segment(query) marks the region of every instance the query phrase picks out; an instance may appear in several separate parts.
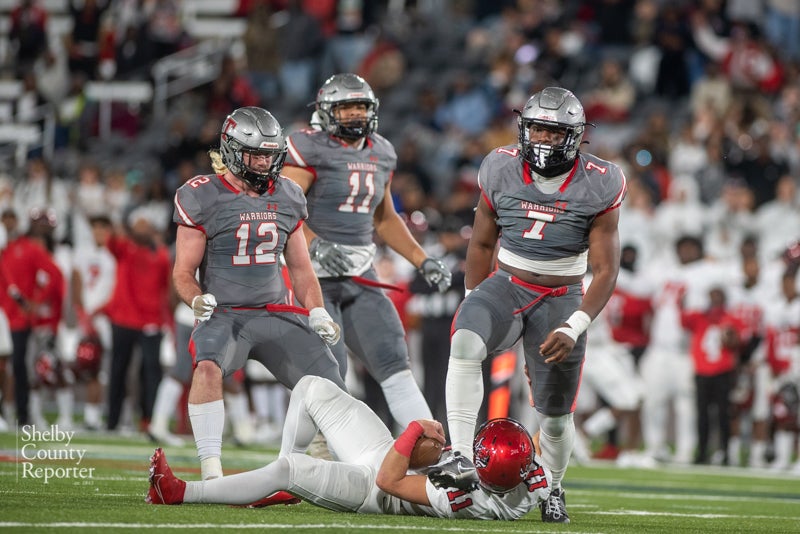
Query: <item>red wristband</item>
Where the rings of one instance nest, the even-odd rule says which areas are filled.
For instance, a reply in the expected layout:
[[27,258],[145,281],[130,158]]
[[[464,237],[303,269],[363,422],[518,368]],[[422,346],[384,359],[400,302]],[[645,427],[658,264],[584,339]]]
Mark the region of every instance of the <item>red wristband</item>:
[[424,434],[424,430],[421,424],[416,421],[412,421],[405,430],[396,440],[394,444],[395,450],[400,454],[408,458],[410,458],[413,449],[418,439]]

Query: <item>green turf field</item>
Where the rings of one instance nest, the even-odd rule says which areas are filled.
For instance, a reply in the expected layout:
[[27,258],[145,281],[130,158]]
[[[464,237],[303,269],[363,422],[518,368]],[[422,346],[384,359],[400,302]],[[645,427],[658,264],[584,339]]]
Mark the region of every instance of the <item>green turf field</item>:
[[[200,531],[237,531],[259,529],[268,532],[360,533],[443,532],[484,532],[675,533],[741,532],[800,533],[800,477],[786,474],[728,468],[667,467],[649,470],[616,468],[609,465],[571,466],[566,482],[568,508],[572,521],[571,525],[544,525],[537,511],[519,521],[506,523],[391,516],[363,516],[330,512],[305,503],[294,506],[277,506],[261,509],[239,509],[217,505],[154,506],[145,504],[148,460],[154,446],[140,439],[76,435],[67,447],[64,438],[51,441],[27,439],[22,434],[0,433],[0,532],[104,532],[120,530],[130,532],[147,528]],[[258,467],[274,458],[277,451],[226,446],[223,455],[223,466],[230,472]],[[199,478],[193,443],[183,448],[166,448],[168,459],[178,475],[191,480]],[[61,460],[30,459],[27,466],[21,457],[42,454],[48,448],[73,457]],[[45,483],[46,468],[55,476],[68,474],[70,478],[52,478]]]

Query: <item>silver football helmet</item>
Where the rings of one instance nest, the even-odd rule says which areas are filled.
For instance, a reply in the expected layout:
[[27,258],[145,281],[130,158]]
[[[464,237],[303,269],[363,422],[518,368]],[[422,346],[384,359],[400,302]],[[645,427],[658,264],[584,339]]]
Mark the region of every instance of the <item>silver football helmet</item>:
[[[351,73],[335,74],[326,80],[318,92],[316,100],[316,113],[319,124],[327,133],[348,140],[354,140],[365,137],[376,131],[378,126],[378,114],[379,102],[369,84],[360,76]],[[348,102],[364,102],[367,106],[367,115],[365,120],[342,122],[335,117],[334,110],[336,106]]]
[[[220,137],[220,151],[223,162],[230,172],[250,184],[260,195],[270,188],[282,169],[287,154],[287,144],[280,125],[273,115],[263,108],[255,107],[243,107],[232,112],[224,121]],[[245,153],[254,156],[264,156],[271,157],[269,168],[265,170],[249,166],[243,157]]]
[[[557,87],[548,87],[533,95],[518,116],[519,138],[522,158],[533,166],[536,173],[546,177],[554,177],[569,170],[577,157],[585,130],[586,122],[583,106],[574,94],[568,90]],[[557,144],[533,143],[530,138],[530,128],[534,126],[562,134],[561,141]]]

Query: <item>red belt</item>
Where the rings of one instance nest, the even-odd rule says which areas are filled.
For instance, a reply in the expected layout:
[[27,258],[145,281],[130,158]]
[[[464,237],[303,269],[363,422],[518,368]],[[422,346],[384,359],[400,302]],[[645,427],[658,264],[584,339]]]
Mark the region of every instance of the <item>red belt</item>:
[[236,310],[266,310],[270,312],[285,313],[294,313],[308,316],[310,311],[303,307],[285,304],[265,304],[267,305],[256,307],[232,307],[229,309]]
[[350,278],[355,282],[359,284],[371,287],[376,287],[394,291],[405,292],[405,289],[399,286],[394,285],[380,282],[374,280],[359,276],[354,276]]
[[529,303],[523,307],[514,311],[513,314],[519,314],[530,308],[542,299],[549,296],[554,297],[562,296],[566,294],[568,290],[568,286],[551,287],[541,286],[534,284],[528,283],[520,279],[513,275],[510,276],[510,281],[515,284],[540,293],[540,295]]

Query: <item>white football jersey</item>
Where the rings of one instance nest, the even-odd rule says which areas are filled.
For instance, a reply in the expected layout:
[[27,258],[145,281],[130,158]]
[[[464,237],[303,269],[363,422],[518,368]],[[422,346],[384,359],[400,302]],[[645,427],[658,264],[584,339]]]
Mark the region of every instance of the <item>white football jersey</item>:
[[116,260],[107,248],[93,245],[77,247],[73,256],[73,269],[80,273],[82,281],[82,300],[85,311],[90,314],[103,307],[111,298],[116,282]]
[[433,517],[491,520],[516,520],[539,506],[550,494],[552,477],[550,471],[541,464],[541,459],[537,457],[538,468],[529,472],[525,482],[506,494],[495,494],[480,488],[470,492],[454,489],[438,489],[428,480],[425,485],[431,506],[422,506],[388,495],[382,501],[383,513],[395,515],[421,515]]

